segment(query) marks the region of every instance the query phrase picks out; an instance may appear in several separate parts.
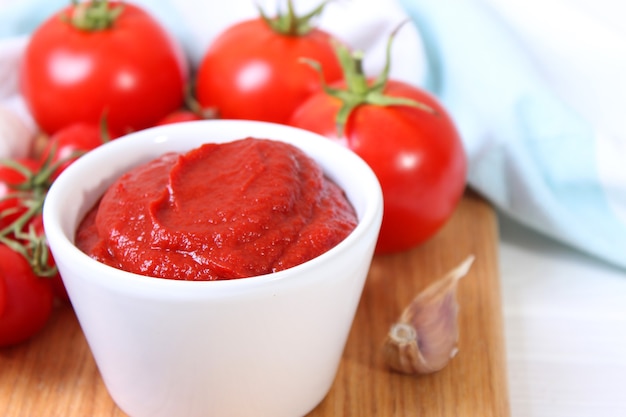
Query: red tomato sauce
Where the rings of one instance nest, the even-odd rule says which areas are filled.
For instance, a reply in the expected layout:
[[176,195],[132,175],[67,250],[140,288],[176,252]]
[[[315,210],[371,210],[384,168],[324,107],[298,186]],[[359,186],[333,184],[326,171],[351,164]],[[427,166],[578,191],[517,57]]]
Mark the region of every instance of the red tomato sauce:
[[305,262],[329,250],[343,240],[357,225],[357,216],[340,187],[326,177],[314,160],[292,145],[264,139],[248,138],[222,144],[205,144],[184,154],[168,153],[121,176],[106,192],[81,223],[76,234],[76,245],[94,259],[122,270],[154,277],[188,280],[216,280],[249,277],[279,271]]

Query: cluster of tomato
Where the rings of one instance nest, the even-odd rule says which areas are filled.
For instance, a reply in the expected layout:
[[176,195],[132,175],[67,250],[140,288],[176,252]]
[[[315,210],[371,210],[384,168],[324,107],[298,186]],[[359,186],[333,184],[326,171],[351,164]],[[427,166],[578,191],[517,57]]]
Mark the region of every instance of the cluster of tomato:
[[450,117],[435,98],[417,87],[389,78],[389,52],[394,34],[390,34],[385,71],[373,80],[362,73],[360,53],[310,23],[323,11],[326,1],[306,15],[297,16],[290,0],[286,12],[270,17],[261,12],[259,17],[230,26],[210,44],[199,66],[192,72],[181,48],[146,11],[130,3],[94,0],[86,3],[73,3],[44,22],[32,35],[24,55],[20,75],[20,89],[32,115],[47,140],[34,157],[2,161],[0,171],[0,347],[21,342],[43,328],[52,311],[54,294],[62,300],[68,300],[47,247],[40,214],[47,189],[57,175],[81,154],[130,132],[161,124],[206,118],[247,119],[286,124],[311,130],[345,144],[369,163],[381,182],[386,209],[376,252],[385,253],[406,250],[429,239],[450,217],[465,187],[466,162],[461,140]]

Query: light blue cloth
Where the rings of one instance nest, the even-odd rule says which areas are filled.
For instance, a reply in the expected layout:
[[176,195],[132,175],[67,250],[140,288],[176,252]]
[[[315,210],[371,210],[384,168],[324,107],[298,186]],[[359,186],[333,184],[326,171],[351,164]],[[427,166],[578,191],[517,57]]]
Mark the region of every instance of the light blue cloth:
[[[0,39],[4,38],[31,34],[41,23],[60,10],[70,5],[71,0],[12,0],[0,9]],[[166,26],[168,30],[172,32],[175,37],[188,39],[188,35],[184,24],[180,24],[183,20],[171,0],[133,0],[132,3],[148,10],[158,20]]]
[[21,0],[8,2],[0,10],[0,38],[10,37],[29,34],[35,27],[46,19],[56,11],[69,4],[69,2],[64,0],[48,0],[44,2],[33,0]]
[[[426,47],[429,70],[425,86],[441,98],[457,122],[470,156],[469,183],[505,213],[525,224],[560,241],[621,267],[626,267],[626,225],[607,199],[607,192],[600,179],[594,141],[598,140],[597,132],[583,117],[572,110],[555,94],[534,68],[532,60],[521,49],[515,39],[491,9],[474,1],[424,0],[400,0],[421,32]],[[613,184],[612,192],[620,194],[622,203],[626,204],[626,184]]]

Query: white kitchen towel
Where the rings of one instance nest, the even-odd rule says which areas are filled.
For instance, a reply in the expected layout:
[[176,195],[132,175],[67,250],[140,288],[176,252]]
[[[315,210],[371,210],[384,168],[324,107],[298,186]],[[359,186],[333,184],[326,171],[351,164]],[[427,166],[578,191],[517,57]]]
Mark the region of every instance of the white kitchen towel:
[[[319,22],[322,27],[366,53],[365,70],[372,75],[383,66],[385,44],[390,32],[405,18],[410,17],[416,25],[402,28],[394,44],[392,76],[427,88],[440,97],[451,113],[461,132],[469,158],[469,183],[504,213],[549,236],[620,267],[626,267],[626,124],[626,31],[623,27],[626,5],[618,0],[352,0],[329,3]],[[192,0],[134,0],[158,18],[183,44],[192,66],[198,63],[206,47],[217,34],[235,21],[257,15],[256,2],[249,0],[230,0],[227,4]],[[0,101],[20,110],[28,118],[15,83],[20,52],[30,32],[53,11],[68,4],[66,0],[0,0]],[[308,11],[320,2],[316,0],[294,0],[297,10]],[[257,2],[270,13],[285,1],[266,0]]]

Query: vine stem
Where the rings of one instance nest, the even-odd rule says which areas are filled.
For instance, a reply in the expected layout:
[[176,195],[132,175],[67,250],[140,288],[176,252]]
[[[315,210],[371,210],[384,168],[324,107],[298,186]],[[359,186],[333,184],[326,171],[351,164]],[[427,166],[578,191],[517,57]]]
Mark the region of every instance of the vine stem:
[[308,59],[301,60],[313,67],[319,74],[323,89],[327,94],[339,99],[342,104],[336,116],[335,125],[336,123],[338,137],[343,137],[348,119],[354,110],[361,105],[388,106],[409,106],[417,108],[432,114],[436,114],[434,109],[425,104],[409,98],[386,95],[384,91],[388,82],[391,63],[391,50],[393,41],[398,31],[407,21],[403,21],[389,36],[386,51],[386,59],[384,69],[375,79],[370,82],[364,73],[362,63],[364,55],[362,51],[350,51],[347,46],[339,42],[334,43],[335,52],[342,68],[345,82],[347,88],[340,88],[330,87],[324,79],[320,62]]
[[85,2],[80,2],[77,0],[72,0],[72,6],[71,13],[66,13],[61,15],[62,20],[77,29],[92,32],[105,30],[111,28],[124,10],[124,6],[121,2],[111,8],[109,0],[93,0]]

